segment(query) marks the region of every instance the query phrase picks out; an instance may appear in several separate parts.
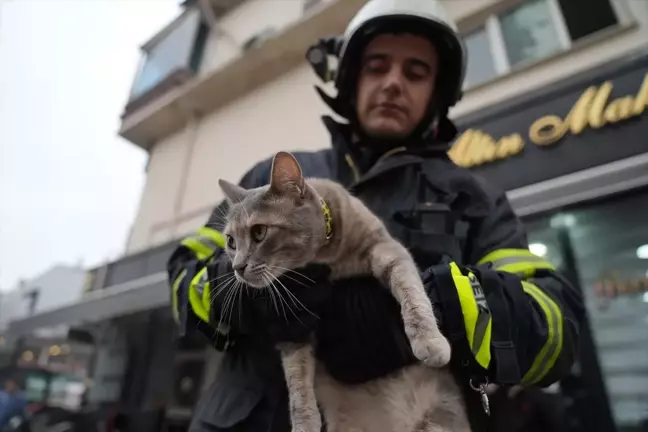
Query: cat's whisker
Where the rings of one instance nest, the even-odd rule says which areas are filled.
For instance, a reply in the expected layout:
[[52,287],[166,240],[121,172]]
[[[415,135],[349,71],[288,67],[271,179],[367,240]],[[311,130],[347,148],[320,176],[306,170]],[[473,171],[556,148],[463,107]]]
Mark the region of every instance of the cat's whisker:
[[241,282],[237,280],[237,281],[232,290],[231,289],[231,294],[228,302],[229,308],[227,323],[228,327],[230,327],[232,321],[234,308],[236,301],[237,293],[241,291],[240,290]]
[[[278,306],[275,298],[275,294],[272,285],[272,281],[273,280],[269,279],[265,282],[268,284],[266,288],[267,289],[271,299],[275,308],[276,313],[279,314]],[[264,279],[265,280],[266,273],[265,271],[262,275]]]
[[[293,304],[296,308],[300,308],[299,307],[295,301],[294,297],[295,297],[293,293],[288,290],[286,286],[275,276],[273,274],[273,277],[277,282],[281,284],[283,289],[289,294],[289,297]],[[293,279],[284,274],[284,275],[281,276],[287,277],[293,280],[295,279]],[[294,281],[298,283],[300,282],[298,281]]]
[[[288,268],[279,266],[277,265],[268,266],[268,267],[275,268],[286,271],[287,272],[293,273],[313,283],[317,283],[314,280],[299,272],[293,269]],[[294,280],[298,283],[299,281]]]
[[233,283],[236,279],[235,275],[230,277],[232,278],[227,279],[227,280],[222,282],[215,287],[216,289],[212,291],[210,301],[213,302],[220,293],[224,290],[233,285]]
[[[312,312],[282,283],[279,279],[273,276],[274,280],[281,285],[284,290],[289,296],[296,308],[300,308],[304,310],[317,318],[317,315]],[[300,323],[304,324],[296,313],[292,312],[292,308],[289,307],[294,316],[300,321]]]
[[307,288],[311,288],[311,286],[306,284],[299,280],[292,277],[286,273],[283,273],[282,276],[287,278]]
[[221,308],[219,316],[219,324],[223,323],[224,325],[228,308],[229,299],[232,291],[233,291],[234,284],[232,284],[228,289],[224,299],[222,303],[221,304]]
[[209,283],[214,282],[227,276],[234,276],[234,272],[229,272],[225,274],[217,277],[208,281]]
[[[272,274],[264,270],[264,273],[270,276],[270,283],[271,291],[274,291],[279,299],[279,303],[282,309],[283,315],[286,322],[288,322],[285,307],[284,308],[285,300],[281,293],[276,286],[273,279]],[[278,309],[276,313],[279,313]],[[286,306],[288,306],[289,307],[290,306],[286,304]]]
[[[241,282],[237,280],[237,282],[234,287],[232,291],[232,295],[229,303],[230,305],[229,317],[228,322],[228,327],[232,326],[231,325],[233,314],[234,308],[236,301],[237,293],[240,293],[240,288]],[[240,308],[239,311],[240,313]]]
[[233,308],[233,299],[235,295],[236,289],[238,286],[239,282],[237,279],[234,284],[230,287],[228,291],[224,302],[223,303],[222,309],[225,309],[221,316],[220,322],[223,322],[223,319],[227,320],[229,325],[228,315],[231,315],[231,311]]

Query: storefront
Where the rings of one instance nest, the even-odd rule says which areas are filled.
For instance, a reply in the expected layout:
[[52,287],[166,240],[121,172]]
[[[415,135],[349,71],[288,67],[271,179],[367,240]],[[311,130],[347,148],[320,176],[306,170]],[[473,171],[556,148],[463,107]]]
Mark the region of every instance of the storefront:
[[458,121],[464,132],[450,152],[454,160],[507,190],[513,206],[526,222],[532,251],[548,258],[582,291],[588,312],[588,322],[583,331],[581,355],[570,376],[560,383],[558,395],[567,411],[566,425],[569,431],[648,431],[648,54],[643,53],[602,67],[507,103],[481,111],[475,115]]

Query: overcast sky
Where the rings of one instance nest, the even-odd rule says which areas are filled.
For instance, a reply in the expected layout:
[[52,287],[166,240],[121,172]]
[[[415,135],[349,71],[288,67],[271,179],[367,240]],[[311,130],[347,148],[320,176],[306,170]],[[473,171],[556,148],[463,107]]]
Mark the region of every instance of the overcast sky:
[[177,14],[179,0],[0,0],[0,290],[12,289],[19,279],[34,277],[56,263],[94,265],[106,259],[112,259],[123,252],[128,232],[136,212],[144,182],[145,153],[117,136],[118,122],[140,59],[139,46]]

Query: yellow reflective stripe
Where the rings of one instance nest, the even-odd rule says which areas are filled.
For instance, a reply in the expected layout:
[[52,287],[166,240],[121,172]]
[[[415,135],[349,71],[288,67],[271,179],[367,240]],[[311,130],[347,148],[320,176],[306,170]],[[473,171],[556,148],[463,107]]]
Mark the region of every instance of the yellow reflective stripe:
[[215,229],[204,226],[198,230],[198,235],[206,237],[212,240],[218,247],[223,248],[225,247],[225,238],[223,234],[219,231]]
[[555,272],[555,267],[550,263],[546,261],[542,260],[537,262],[525,261],[512,263],[500,266],[494,266],[495,270],[501,271],[514,274],[520,275],[524,277],[532,277],[536,271],[541,269],[554,270]]
[[[209,311],[210,311],[211,299],[211,286],[207,277],[206,277],[204,286],[202,292],[202,300],[203,308],[204,310]],[[204,276],[208,276],[207,272]],[[205,270],[206,273],[206,269],[202,269]]]
[[478,261],[478,264],[482,264],[486,262],[494,262],[502,259],[511,258],[515,258],[528,257],[532,258],[538,256],[534,254],[527,249],[498,249],[489,253]]
[[530,277],[534,275],[536,271],[542,269],[555,270],[554,266],[544,259],[532,253],[526,249],[499,249],[488,254],[477,262],[478,264],[491,263],[494,269],[500,271],[517,274],[526,277]]
[[200,260],[204,260],[208,258],[219,248],[223,248],[225,244],[225,237],[217,230],[204,226],[198,230],[196,235],[185,238],[181,243],[184,246],[190,249],[196,256]]
[[[487,369],[491,359],[490,347],[491,333],[491,320],[490,315],[486,318],[482,315],[480,318],[480,313],[470,280],[470,278],[463,275],[455,262],[450,264],[451,274],[456,287],[463,315],[467,338],[472,351],[475,355],[476,359],[481,366]],[[484,325],[486,319],[488,319],[487,323]],[[478,337],[476,341],[476,332]]]
[[176,323],[179,324],[179,318],[178,297],[177,299],[179,287],[187,273],[185,268],[178,276],[173,283],[172,288],[172,311],[173,317]]
[[548,334],[546,342],[536,357],[531,367],[524,376],[522,380],[522,385],[531,385],[540,382],[553,367],[561,351],[563,342],[563,318],[559,307],[551,298],[535,285],[526,281],[522,281],[522,285],[525,292],[533,298],[542,309],[547,323]]
[[477,361],[484,369],[488,369],[491,358],[491,353],[490,348],[492,325],[492,319],[490,314],[485,314],[480,313],[476,326],[477,330],[485,322],[485,330],[482,338],[475,341],[475,345],[471,347],[474,356]]
[[209,284],[207,280],[207,269],[203,268],[198,272],[190,282],[189,291],[189,302],[194,313],[196,315],[202,320],[207,323],[209,322],[209,310],[203,302],[203,297],[204,291],[209,291]]
[[198,238],[194,237],[189,237],[182,240],[181,244],[189,249],[194,252],[199,260],[203,260],[209,257],[213,252],[210,248],[201,242]]

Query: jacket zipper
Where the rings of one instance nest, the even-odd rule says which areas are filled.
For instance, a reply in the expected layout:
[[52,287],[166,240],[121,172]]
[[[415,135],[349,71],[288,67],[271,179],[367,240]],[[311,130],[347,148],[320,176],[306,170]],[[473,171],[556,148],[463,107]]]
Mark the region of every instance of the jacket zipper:
[[357,167],[350,154],[346,152],[345,157],[345,159],[348,165],[351,169],[353,173],[354,177],[354,182],[355,182],[359,181],[360,177],[359,171]]
[[[353,173],[355,182],[359,181],[361,176],[356,164],[353,159],[349,153],[345,153],[345,159],[348,165],[351,169]],[[397,147],[387,152],[380,157],[376,162],[376,164],[382,160],[392,155],[401,152],[407,149],[404,147]]]

